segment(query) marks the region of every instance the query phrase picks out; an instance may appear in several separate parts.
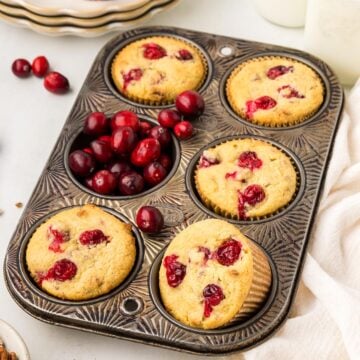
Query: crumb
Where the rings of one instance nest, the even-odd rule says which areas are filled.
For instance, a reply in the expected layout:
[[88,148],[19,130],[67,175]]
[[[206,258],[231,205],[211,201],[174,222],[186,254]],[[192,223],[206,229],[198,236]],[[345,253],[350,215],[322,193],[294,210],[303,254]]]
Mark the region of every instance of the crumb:
[[23,203],[22,202],[18,202],[14,205],[18,208],[22,208],[23,207]]

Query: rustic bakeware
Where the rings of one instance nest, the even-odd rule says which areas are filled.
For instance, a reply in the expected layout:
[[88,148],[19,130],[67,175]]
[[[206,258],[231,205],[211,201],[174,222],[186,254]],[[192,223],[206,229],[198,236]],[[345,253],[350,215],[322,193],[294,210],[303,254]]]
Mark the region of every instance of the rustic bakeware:
[[[294,298],[310,233],[314,220],[338,124],[343,102],[343,92],[333,72],[320,60],[297,50],[175,28],[151,27],[137,29],[118,35],[100,51],[78,96],[47,164],[31,197],[9,245],[4,265],[5,278],[9,291],[18,305],[34,317],[50,323],[144,343],[196,353],[220,354],[243,350],[256,345],[275,332],[286,318]],[[197,330],[181,325],[167,314],[158,295],[156,275],[162,251],[175,234],[193,222],[215,215],[201,205],[192,182],[191,175],[201,148],[233,136],[247,136],[262,137],[273,143],[289,155],[298,169],[299,179],[298,193],[290,205],[273,216],[249,221],[230,220],[236,223],[244,233],[264,249],[269,258],[273,275],[273,285],[268,300],[257,314],[242,323],[211,331]],[[78,186],[66,170],[66,149],[79,131],[87,114],[92,111],[103,111],[110,114],[123,109],[129,109],[155,120],[159,107],[139,105],[128,100],[120,95],[112,84],[109,66],[115,53],[122,47],[135,39],[153,35],[168,35],[183,38],[194,43],[204,54],[209,66],[208,76],[201,89],[206,103],[205,113],[195,122],[196,134],[191,140],[181,142],[180,163],[168,181],[162,186],[140,197],[123,199],[100,196]],[[136,211],[142,204],[154,204],[163,212],[167,226],[157,237],[141,234],[140,249],[144,244],[144,257],[139,269],[135,269],[126,285],[105,296],[88,301],[78,302],[65,302],[45,294],[29,281],[23,254],[29,235],[49,214],[69,206],[86,204],[93,203],[109,209],[133,222]],[[253,125],[234,114],[228,105],[224,92],[224,85],[231,69],[242,61],[252,57],[275,54],[290,57],[301,61],[313,68],[322,78],[326,96],[321,109],[304,123],[289,127],[275,128]]]

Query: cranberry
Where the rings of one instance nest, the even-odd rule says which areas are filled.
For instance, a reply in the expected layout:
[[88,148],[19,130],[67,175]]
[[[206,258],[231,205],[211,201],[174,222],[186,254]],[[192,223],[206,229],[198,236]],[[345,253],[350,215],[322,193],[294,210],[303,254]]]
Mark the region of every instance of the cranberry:
[[95,168],[95,162],[93,156],[81,150],[74,150],[69,156],[68,160],[69,166],[73,173],[78,176],[85,177],[91,174]]
[[229,266],[234,264],[239,258],[241,250],[241,243],[238,241],[233,239],[229,239],[229,240],[224,241],[218,248],[215,253],[215,257],[220,264],[225,266]]
[[108,122],[106,117],[104,113],[100,112],[92,112],[94,113],[89,114],[85,120],[83,131],[85,134],[95,136],[101,135],[105,133],[108,129]]
[[39,56],[35,58],[32,63],[32,71],[34,75],[38,77],[42,77],[45,76],[49,69],[49,63],[46,57],[44,56]]
[[166,154],[161,154],[158,160],[158,162],[167,170],[165,171],[170,171],[170,170],[172,166],[172,160],[170,156]]
[[294,69],[293,66],[291,66],[287,67],[283,65],[279,65],[268,69],[268,70],[266,74],[268,78],[273,80],[280,76],[285,74],[289,72],[293,72]]
[[147,138],[140,141],[135,148],[131,154],[131,162],[136,166],[143,167],[155,160],[160,156],[161,147],[159,141],[153,138]]
[[98,140],[101,141],[109,143],[111,146],[111,141],[112,137],[109,135],[103,135],[99,137]]
[[123,90],[126,91],[127,88],[131,82],[140,80],[143,74],[142,70],[139,68],[134,68],[136,69],[131,69],[130,71],[126,73],[122,73],[123,80],[124,82],[123,86]]
[[247,204],[252,205],[252,206],[264,200],[266,195],[262,187],[258,185],[254,184],[256,185],[250,185],[242,192],[238,191],[238,212],[240,219],[246,219],[245,206]]
[[138,211],[136,217],[136,222],[140,230],[146,233],[155,234],[160,232],[164,225],[164,220],[162,215],[160,211],[156,208],[152,206],[142,206]]
[[139,119],[137,115],[134,112],[130,111],[120,111],[115,114],[111,120],[111,127],[113,131],[118,128],[126,126],[131,127],[136,133],[140,128]]
[[204,112],[205,106],[204,100],[202,96],[198,92],[189,90],[183,92],[176,97],[175,104],[178,111],[185,116],[196,117],[200,116]]
[[200,158],[199,165],[200,168],[207,168],[211,166],[219,164],[221,162],[214,156],[210,156],[204,153],[206,152],[204,151]]
[[93,156],[94,154],[93,150],[92,149],[87,147],[88,148],[84,148],[83,151]]
[[186,265],[183,264],[177,261],[178,256],[176,255],[169,255],[171,256],[166,256],[163,262],[164,267],[166,268],[166,272],[167,280],[169,286],[174,288],[180,285],[184,278],[186,274]]
[[144,180],[142,176],[136,172],[134,171],[129,171],[120,176],[119,183],[119,189],[121,194],[126,195],[134,195],[139,193],[143,190],[144,186]]
[[115,190],[116,186],[116,176],[108,170],[99,170],[99,171],[95,173],[92,179],[92,189],[96,192],[103,195],[107,195],[112,193]]
[[155,43],[148,43],[143,45],[144,50],[143,55],[146,59],[154,60],[159,59],[166,56],[167,54],[165,49],[159,45]]
[[90,143],[90,146],[94,154],[95,159],[100,162],[102,163],[106,163],[108,162],[112,159],[113,155],[111,148],[111,145],[107,142],[99,140],[95,140]]
[[94,177],[90,176],[86,178],[85,177],[84,182],[85,186],[90,189],[93,190],[93,178]]
[[143,176],[145,180],[149,185],[154,186],[160,183],[166,177],[167,173],[166,169],[158,162],[155,161],[145,166],[143,173]]
[[238,173],[236,172],[238,171],[233,171],[235,172],[229,172],[225,174],[225,179],[237,180],[236,179]]
[[299,98],[305,98],[305,96],[304,95],[299,93],[296,89],[289,85],[285,85],[280,87],[276,90],[280,93],[281,97],[282,96],[285,98],[294,98],[292,97]]
[[210,284],[205,287],[203,291],[204,301],[204,317],[209,318],[213,310],[213,307],[219,304],[225,297],[221,288],[221,287],[215,284]]
[[264,110],[268,110],[276,106],[277,104],[276,100],[268,96],[264,96],[260,97],[255,100],[250,100],[246,102],[246,116],[250,118],[251,119],[256,111],[260,109]]
[[191,60],[193,59],[193,55],[192,54],[189,50],[185,49],[180,49],[176,55],[176,58],[179,60],[184,60],[182,61]]
[[137,142],[137,138],[136,134],[132,128],[128,127],[122,127],[117,129],[113,132],[112,137],[111,146],[114,152],[119,155],[126,155],[130,153],[133,149],[135,146]]
[[62,281],[70,280],[75,277],[75,276],[77,272],[77,266],[71,261],[67,259],[63,259],[56,261],[54,265],[48,270],[46,274],[39,277],[39,280],[40,286],[44,280],[49,280]]
[[160,144],[162,149],[166,148],[170,143],[171,141],[171,135],[168,129],[165,128],[161,126],[154,126],[150,131],[148,136],[158,140]]
[[16,76],[21,78],[25,78],[29,76],[31,72],[31,64],[25,59],[16,59],[12,64],[12,71]]
[[237,165],[240,167],[245,168],[252,170],[260,168],[262,165],[262,160],[258,158],[256,152],[251,151],[247,151],[242,153],[241,153],[238,159]]
[[174,128],[174,132],[177,138],[178,138],[181,140],[185,140],[189,138],[193,135],[193,128],[192,124],[188,121],[184,120],[186,121],[182,121],[176,124]]
[[126,172],[127,172],[131,171],[131,167],[126,162],[122,161],[116,161],[107,165],[107,169],[117,177],[119,177]]
[[50,72],[45,76],[44,81],[44,85],[47,90],[53,93],[59,94],[63,94],[67,92],[69,89],[69,83],[68,79],[61,74],[57,72]]
[[69,240],[70,239],[69,232],[60,231],[56,229],[52,226],[51,225],[48,229],[47,236],[48,238],[51,242],[48,248],[51,252],[52,251],[56,253],[60,253],[64,251],[61,248],[61,244]]
[[204,264],[208,263],[207,262],[211,257],[211,253],[210,249],[202,246],[200,246],[199,248],[198,246],[198,251],[203,253],[204,255]]
[[79,237],[79,240],[82,245],[86,245],[90,246],[93,245],[97,245],[104,242],[109,242],[109,237],[104,234],[103,231],[99,230],[100,229],[96,229],[94,230],[88,230],[81,233]]
[[159,122],[161,126],[168,128],[172,128],[178,123],[181,121],[181,116],[179,112],[175,110],[165,109],[161,111],[160,111],[158,115],[158,122]]
[[140,121],[139,126],[140,128],[139,133],[141,138],[145,138],[149,136],[150,131],[152,127],[153,126],[149,123],[145,121]]

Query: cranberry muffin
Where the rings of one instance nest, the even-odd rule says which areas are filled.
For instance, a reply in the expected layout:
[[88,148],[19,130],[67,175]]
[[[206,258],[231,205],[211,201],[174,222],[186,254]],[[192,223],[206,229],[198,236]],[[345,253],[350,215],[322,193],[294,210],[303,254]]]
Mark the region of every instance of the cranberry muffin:
[[171,315],[179,321],[191,327],[206,329],[212,329],[228,325],[239,318],[257,310],[266,298],[271,285],[271,271],[266,257],[263,253],[252,241],[247,238],[233,225],[221,220],[213,219],[208,219],[192,224],[181,232],[171,241],[164,255],[159,274],[160,293],[164,306]]
[[113,81],[120,93],[133,100],[142,103],[155,105],[166,104],[173,102],[176,96],[180,93],[186,90],[195,90],[199,89],[205,78],[207,71],[206,63],[200,51],[190,44],[180,39],[162,36],[155,36],[142,39],[131,43],[119,51],[115,57],[113,62],[111,71]]
[[276,147],[264,141],[251,138],[231,140],[204,151],[200,159],[195,172],[195,184],[199,195],[205,205],[217,213],[230,218],[243,220],[270,215],[287,205],[293,198],[297,189],[297,173],[289,157]]
[[41,289],[52,295],[62,299],[73,300],[87,300],[107,293],[122,283],[133,267],[136,255],[135,239],[132,234],[131,225],[124,223],[112,215],[93,205],[85,205],[64,210],[53,216],[37,228],[29,241],[26,252],[26,263],[31,276]]
[[232,73],[227,81],[226,89],[227,97],[231,107],[237,114],[251,122],[262,125],[276,127],[285,126],[299,123],[307,119],[319,109],[323,102],[324,98],[324,89],[323,84],[318,74],[308,66],[300,62],[293,59],[277,56],[270,57],[261,57],[249,60],[239,65]]

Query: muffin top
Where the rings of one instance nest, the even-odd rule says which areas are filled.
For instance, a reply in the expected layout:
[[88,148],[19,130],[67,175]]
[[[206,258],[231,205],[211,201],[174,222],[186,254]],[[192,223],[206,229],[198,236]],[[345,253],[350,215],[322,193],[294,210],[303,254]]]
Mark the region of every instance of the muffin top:
[[278,56],[272,57],[261,57],[244,62],[235,69],[230,76],[227,82],[226,91],[229,102],[234,111],[242,117],[250,121],[261,125],[277,127],[299,123],[305,120],[318,110],[324,99],[324,90],[322,82],[317,73],[308,66],[295,60]]
[[202,84],[206,74],[206,69],[204,61],[198,50],[193,46],[182,40],[170,37],[155,36],[146,38],[133,42],[122,49],[118,53],[115,57],[112,66],[112,78],[118,90],[127,97],[135,101],[148,104],[166,104],[174,101],[175,97],[180,93],[186,90],[197,90]]
[[53,216],[37,228],[30,240],[26,252],[26,260],[28,268],[32,277],[43,290],[59,298],[71,300],[87,300],[105,294],[117,286],[126,278],[133,266],[136,254],[135,241],[131,231],[131,225],[123,223],[114,216],[93,205],[85,205],[64,210]]
[[161,297],[164,304],[169,313],[182,323],[194,327],[206,329],[216,328],[225,325],[237,315],[243,304],[249,292],[252,283],[253,273],[253,258],[248,239],[233,225],[221,220],[209,219],[191,225],[177,235],[170,243],[163,257],[159,275]]
[[273,213],[290,202],[297,188],[297,174],[288,156],[274,146],[264,141],[250,138],[231,140],[204,151],[199,161],[195,176],[195,182],[198,193],[205,204],[216,212],[231,218],[244,219],[264,216]]

